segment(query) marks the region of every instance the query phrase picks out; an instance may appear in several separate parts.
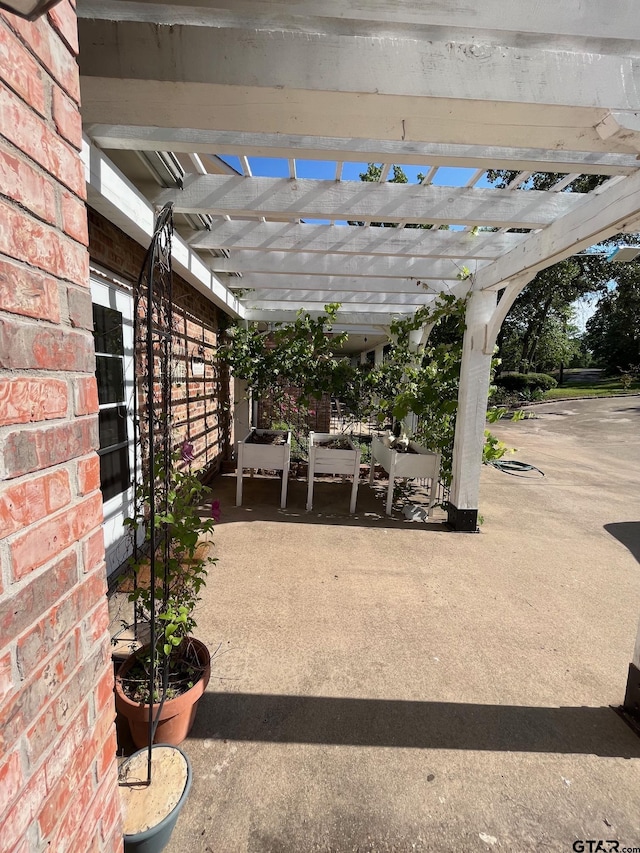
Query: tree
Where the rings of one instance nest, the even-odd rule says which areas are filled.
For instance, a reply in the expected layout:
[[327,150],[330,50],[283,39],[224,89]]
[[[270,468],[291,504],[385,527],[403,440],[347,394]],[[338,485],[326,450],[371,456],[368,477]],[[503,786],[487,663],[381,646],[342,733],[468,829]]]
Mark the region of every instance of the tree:
[[617,286],[602,296],[592,317],[587,321],[586,344],[591,351],[596,362],[608,372],[613,373],[637,370],[640,363],[640,262],[633,262],[627,265],[620,265],[615,277]]
[[501,329],[497,340],[502,360],[502,370],[516,370],[523,373],[533,369],[546,371],[557,367],[561,362],[568,363],[579,356],[580,347],[576,328],[573,324],[573,303],[587,293],[604,292],[611,277],[611,268],[602,256],[583,255],[574,257],[542,270],[517,298],[509,312]]
[[[514,303],[500,331],[497,342],[502,360],[502,370],[549,370],[580,357],[580,342],[573,322],[572,304],[579,298],[590,293],[605,293],[612,276],[612,268],[603,255],[586,253],[574,256],[541,271],[527,286]],[[608,180],[608,176],[582,175],[566,187],[563,192],[588,193]],[[561,174],[541,172],[532,174],[525,182],[526,190],[548,190],[565,176]],[[499,188],[506,188],[516,177],[518,172],[506,170],[489,170],[486,177]],[[634,235],[623,234],[612,238],[606,245],[633,242]],[[510,229],[514,232],[525,233],[528,229]]]

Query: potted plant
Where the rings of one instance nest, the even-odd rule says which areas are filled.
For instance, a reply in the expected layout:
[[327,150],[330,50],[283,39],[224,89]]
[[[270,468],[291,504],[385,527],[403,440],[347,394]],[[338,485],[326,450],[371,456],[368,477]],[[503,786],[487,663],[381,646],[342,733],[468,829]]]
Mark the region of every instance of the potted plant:
[[[119,668],[116,678],[116,707],[128,720],[134,744],[141,749],[147,742],[150,718],[153,726],[153,742],[177,745],[185,739],[194,721],[197,702],[207,685],[210,675],[210,655],[206,646],[191,635],[195,626],[194,612],[210,565],[217,561],[208,554],[209,543],[201,539],[212,531],[218,511],[217,502],[212,505],[212,515],[202,517],[202,505],[212,492],[184,464],[179,453],[173,456],[168,479],[168,511],[155,513],[149,518],[150,488],[154,490],[165,471],[164,461],[161,455],[155,460],[154,476],[139,485],[137,492],[139,512],[124,522],[136,536],[139,530],[144,528],[146,548],[138,549],[131,561],[137,580],[136,587],[129,597],[136,609],[137,619],[150,624],[152,641],[128,657]],[[148,551],[153,539],[155,550],[153,561]]]

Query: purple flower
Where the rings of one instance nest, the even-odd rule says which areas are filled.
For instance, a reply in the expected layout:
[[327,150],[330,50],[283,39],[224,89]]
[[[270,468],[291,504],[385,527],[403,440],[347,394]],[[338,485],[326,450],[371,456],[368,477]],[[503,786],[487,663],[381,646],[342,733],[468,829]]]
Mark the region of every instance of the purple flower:
[[194,445],[187,439],[185,439],[182,444],[181,449],[181,454],[183,462],[192,462],[195,460],[194,451]]
[[221,511],[220,502],[217,498],[211,502],[211,515],[213,519],[217,522],[219,522],[221,517]]

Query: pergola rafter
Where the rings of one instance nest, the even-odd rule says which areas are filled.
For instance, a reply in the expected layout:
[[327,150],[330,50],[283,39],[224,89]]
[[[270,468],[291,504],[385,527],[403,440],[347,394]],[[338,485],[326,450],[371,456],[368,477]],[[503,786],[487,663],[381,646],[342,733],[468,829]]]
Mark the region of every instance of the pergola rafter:
[[249,212],[258,216],[320,219],[365,220],[445,225],[454,223],[475,226],[519,228],[537,228],[545,226],[579,206],[584,199],[581,193],[550,193],[535,191],[512,192],[506,189],[492,189],[410,184],[339,182],[321,180],[256,177],[250,180],[222,175],[203,175],[189,178],[181,189],[167,189],[158,193],[154,200],[159,207],[172,202],[176,213],[242,216]]
[[[425,259],[408,257],[370,256],[364,253],[345,256],[338,254],[321,253],[265,252],[245,250],[237,250],[228,258],[213,258],[209,263],[214,272],[225,273],[232,272],[270,274],[277,276],[289,275],[300,276],[331,276],[381,278],[388,287],[388,278],[423,280],[438,279],[455,280],[460,278],[461,271],[469,261],[463,258]],[[473,260],[474,271],[488,264],[489,260],[479,261]]]

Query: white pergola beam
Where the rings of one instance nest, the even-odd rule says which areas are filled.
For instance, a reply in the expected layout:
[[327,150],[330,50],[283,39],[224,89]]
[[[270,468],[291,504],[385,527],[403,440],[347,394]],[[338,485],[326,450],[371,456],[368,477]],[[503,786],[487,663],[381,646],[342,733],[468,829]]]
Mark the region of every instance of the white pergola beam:
[[378,228],[372,231],[357,227],[278,223],[270,222],[264,223],[236,220],[228,221],[213,221],[210,231],[191,231],[187,237],[189,244],[196,249],[252,250],[266,252],[294,252],[357,255],[367,254],[378,256],[424,258],[494,259],[508,252],[526,238],[527,234],[513,233],[480,232],[475,235],[458,231],[387,228]]
[[[84,138],[81,155],[84,164],[88,204],[144,247],[148,245],[154,230],[155,212],[153,207],[104,154]],[[174,270],[198,291],[217,306],[233,317],[243,317],[244,309],[237,299],[220,281],[206,264],[176,233],[172,241],[172,259]]]
[[[386,322],[379,315],[386,317],[397,315],[412,316],[419,306],[432,304],[428,298],[422,302],[413,304],[389,303],[348,302],[344,304],[345,310],[340,312],[338,316],[342,322],[348,322],[347,317],[360,318],[356,321],[368,324]],[[312,297],[296,303],[293,310],[291,300],[278,301],[274,300],[265,303],[247,298],[245,320],[255,319],[255,311],[266,312],[271,311],[288,312],[289,316],[295,318],[299,309],[303,309],[313,315],[321,313],[325,304],[338,301],[334,299],[324,300]]]
[[519,193],[498,189],[428,186],[418,184],[366,183],[355,181],[336,182],[323,180],[254,177],[250,179],[216,175],[202,175],[186,180],[183,189],[169,189],[160,191],[154,200],[159,207],[171,201],[177,213],[247,216],[359,220],[368,219],[390,222],[411,221],[417,223],[484,225],[518,228],[538,228],[546,225],[579,206],[585,198],[580,194],[553,194],[530,190]]
[[336,180],[340,180],[342,162],[382,162],[431,167],[424,183],[430,183],[438,167],[447,166],[481,169],[495,168],[522,171],[577,172],[581,174],[630,174],[639,167],[635,154],[591,153],[580,151],[536,149],[528,146],[520,148],[490,147],[472,144],[449,144],[357,138],[310,137],[292,134],[254,133],[149,126],[93,124],[87,130],[89,136],[104,149],[153,151],[160,150],[188,153],[195,151],[202,153],[267,157],[287,159],[293,154],[300,159],[337,161]]
[[351,290],[325,290],[319,289],[297,290],[293,293],[288,289],[274,289],[266,291],[256,291],[246,296],[245,301],[249,306],[277,304],[287,301],[290,307],[293,303],[303,308],[312,303],[325,304],[331,302],[336,302],[348,306],[354,311],[353,305],[365,305],[369,307],[378,305],[385,306],[402,307],[406,310],[407,306],[415,308],[430,302],[436,294],[385,292],[355,292]]
[[[580,206],[537,233],[528,235],[527,239],[505,255],[482,269],[474,277],[473,290],[483,290],[503,287],[505,281],[523,275],[532,275],[622,231],[637,221],[640,213],[640,171],[636,174],[619,181],[601,192],[586,196]],[[567,193],[557,193],[558,197],[572,195]]]
[[429,280],[422,282],[418,279],[404,278],[349,277],[325,275],[297,275],[262,273],[253,272],[225,281],[228,287],[246,290],[268,290],[275,289],[293,291],[309,290],[363,293],[396,293],[417,294],[450,292],[454,289],[469,289],[471,280],[461,281]]
[[243,250],[235,252],[228,258],[212,258],[208,264],[216,272],[228,273],[232,272],[307,275],[314,276],[321,275],[365,277],[378,277],[457,280],[464,266],[473,263],[473,271],[486,265],[488,261],[481,262],[458,259],[418,259],[409,257],[399,258],[384,256],[324,254],[317,253],[261,252]]
[[481,145],[631,153],[637,149],[623,134],[603,139],[596,129],[611,112],[623,114],[637,110],[640,67],[633,55],[589,49],[579,45],[572,50],[550,38],[544,48],[472,39],[452,42],[446,33],[433,40],[401,32],[386,35],[374,30],[369,37],[342,32],[315,19],[302,29],[279,29],[268,21],[214,25],[160,25],[154,15],[150,21],[99,20],[111,12],[98,10],[79,22],[81,78],[84,121],[259,132],[317,134],[347,137],[465,143],[470,139]]
[[477,32],[482,29],[501,34],[514,33],[521,38],[526,35],[546,35],[601,39],[640,39],[640,25],[637,19],[634,0],[609,0],[605,6],[597,3],[584,4],[583,0],[536,0],[535,7],[523,7],[519,4],[506,4],[501,0],[485,0],[480,7],[471,7],[463,0],[449,0],[445,3],[424,1],[418,4],[413,0],[369,0],[365,3],[346,4],[341,0],[298,0],[294,3],[289,0],[178,0],[170,4],[152,0],[139,0],[133,9],[123,8],[123,4],[113,0],[78,0],[78,14],[123,18],[156,19],[161,9],[165,21],[175,23],[192,18],[204,23],[208,14],[211,21],[241,22],[245,19],[258,22],[267,15],[270,21],[292,21],[296,23],[320,18],[341,22],[345,21],[393,25],[406,24],[416,27],[444,28],[448,30]]
[[[413,308],[405,308],[399,311],[380,310],[372,311],[369,306],[361,306],[362,310],[356,312],[350,305],[350,310],[346,311],[341,308],[338,316],[341,323],[333,327],[337,330],[341,327],[348,326],[354,329],[360,327],[367,329],[371,327],[388,327],[395,318],[412,316],[415,312]],[[258,308],[247,307],[245,314],[246,321],[281,322],[294,322],[298,315],[297,309],[291,308],[291,303],[285,302],[281,307],[277,308],[272,305],[268,308],[256,307]],[[324,313],[324,306],[312,306],[308,308],[308,313],[315,319]]]

